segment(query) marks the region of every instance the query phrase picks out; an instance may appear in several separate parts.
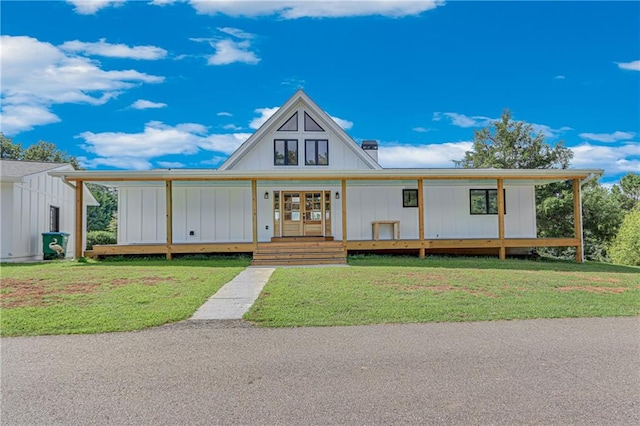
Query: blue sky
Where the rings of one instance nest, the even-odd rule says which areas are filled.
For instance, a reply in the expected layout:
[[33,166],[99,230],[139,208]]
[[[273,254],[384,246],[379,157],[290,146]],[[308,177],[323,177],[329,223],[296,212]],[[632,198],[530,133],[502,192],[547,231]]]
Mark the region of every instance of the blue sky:
[[470,148],[474,132],[509,107],[515,119],[530,123],[552,143],[563,140],[574,152],[573,168],[605,168],[604,183],[613,183],[627,172],[640,170],[640,2],[463,2],[417,1],[393,2],[227,1],[94,1],[2,2],[2,132],[26,146],[43,139],[78,157],[88,169],[145,169],[163,167],[216,167],[300,87],[339,123],[357,141],[374,138],[380,142],[380,163],[386,167],[449,167]]

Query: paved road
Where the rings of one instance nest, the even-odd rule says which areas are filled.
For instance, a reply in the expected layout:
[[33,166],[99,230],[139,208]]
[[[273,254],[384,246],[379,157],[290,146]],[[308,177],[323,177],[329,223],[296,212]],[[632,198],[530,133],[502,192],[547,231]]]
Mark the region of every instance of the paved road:
[[231,323],[210,322],[184,323],[134,333],[1,339],[1,424],[402,424],[640,424],[640,318],[588,319],[284,329],[258,329]]

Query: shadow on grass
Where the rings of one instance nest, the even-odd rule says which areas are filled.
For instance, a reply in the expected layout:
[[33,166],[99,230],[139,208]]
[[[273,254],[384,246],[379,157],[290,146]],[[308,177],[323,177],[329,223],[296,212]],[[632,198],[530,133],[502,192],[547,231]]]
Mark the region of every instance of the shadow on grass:
[[640,280],[640,267],[633,267],[596,262],[587,262],[580,264],[571,261],[543,258],[537,260],[515,259],[500,260],[492,257],[431,256],[421,259],[417,257],[384,255],[357,255],[348,257],[348,264],[354,266],[372,267],[377,266],[442,268],[467,269],[489,269],[543,271],[584,272],[619,273],[638,274]]

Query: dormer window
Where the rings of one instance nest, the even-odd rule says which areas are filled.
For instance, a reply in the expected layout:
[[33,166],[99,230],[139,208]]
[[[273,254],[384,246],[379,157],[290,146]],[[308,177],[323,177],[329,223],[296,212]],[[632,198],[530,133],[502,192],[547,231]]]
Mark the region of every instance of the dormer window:
[[278,127],[278,131],[298,131],[298,112],[296,111],[279,129]]
[[304,130],[306,131],[321,132],[325,130],[310,116],[305,112],[304,115]]

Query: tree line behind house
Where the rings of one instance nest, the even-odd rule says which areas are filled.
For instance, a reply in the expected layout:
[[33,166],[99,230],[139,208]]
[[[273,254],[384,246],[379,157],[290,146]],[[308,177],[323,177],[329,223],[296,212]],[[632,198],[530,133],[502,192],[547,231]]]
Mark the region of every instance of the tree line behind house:
[[[640,174],[630,172],[616,184],[609,188],[595,179],[587,183],[582,189],[582,200],[585,259],[640,266]],[[513,120],[509,110],[505,110],[499,120],[495,121],[485,128],[475,131],[473,147],[459,160],[454,162],[456,167],[471,168],[537,169],[568,168],[574,153],[561,141],[552,146],[546,142],[543,134],[535,132],[531,124]],[[573,234],[573,194],[571,182],[567,181],[536,187],[538,238],[560,238]],[[115,244],[117,232],[117,193],[115,189],[89,183],[89,188],[101,206],[89,207],[87,215],[87,249],[96,244]],[[77,169],[81,168],[76,158],[58,149],[52,143],[41,141],[26,148],[1,134],[1,159],[63,162],[70,163]],[[540,248],[540,254],[557,258],[569,259],[575,257],[575,248]]]

